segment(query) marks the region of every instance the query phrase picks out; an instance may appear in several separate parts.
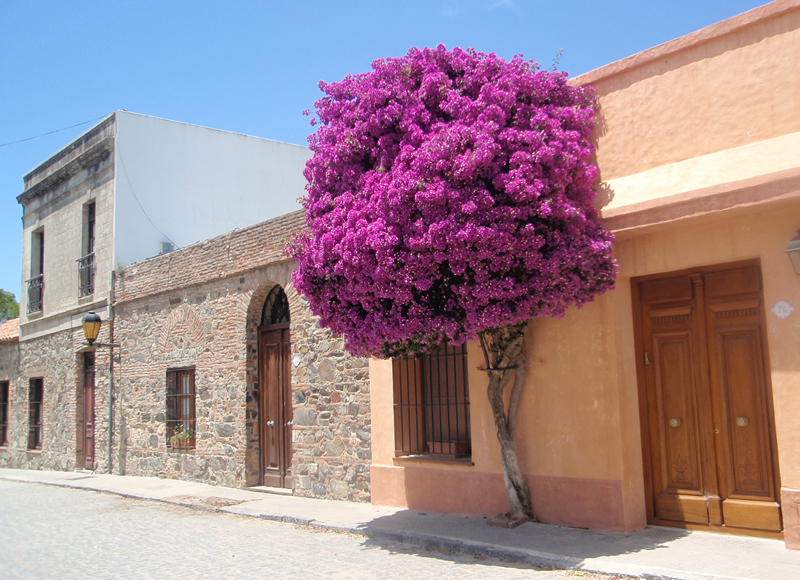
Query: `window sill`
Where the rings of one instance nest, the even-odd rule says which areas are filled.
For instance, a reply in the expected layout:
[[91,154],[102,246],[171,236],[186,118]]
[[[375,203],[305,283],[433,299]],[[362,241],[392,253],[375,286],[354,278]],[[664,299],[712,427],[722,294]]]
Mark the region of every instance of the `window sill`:
[[398,466],[432,464],[444,464],[468,467],[475,466],[471,458],[456,458],[443,456],[429,455],[405,455],[403,456],[394,456],[393,461],[394,465]]
[[41,454],[42,450],[40,449],[27,449],[26,452],[30,454],[39,455]]

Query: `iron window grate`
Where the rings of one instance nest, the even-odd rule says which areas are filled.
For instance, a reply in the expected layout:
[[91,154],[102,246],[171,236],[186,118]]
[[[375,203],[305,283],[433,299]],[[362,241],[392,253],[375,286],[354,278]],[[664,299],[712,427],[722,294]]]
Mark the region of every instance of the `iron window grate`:
[[469,418],[469,399],[465,345],[453,346],[445,344],[430,354],[393,360],[395,439],[395,451],[397,455],[427,455],[454,458],[467,458],[471,456],[471,442]]

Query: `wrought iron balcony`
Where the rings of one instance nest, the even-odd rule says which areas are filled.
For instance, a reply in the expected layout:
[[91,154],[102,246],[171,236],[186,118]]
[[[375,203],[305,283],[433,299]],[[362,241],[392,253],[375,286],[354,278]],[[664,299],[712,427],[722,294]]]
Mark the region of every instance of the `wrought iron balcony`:
[[79,276],[79,297],[84,297],[93,294],[94,290],[95,267],[94,264],[94,253],[90,253],[76,260],[78,262]]
[[39,274],[38,276],[35,276],[26,281],[28,288],[27,313],[29,314],[43,311],[42,310],[43,292],[43,274]]

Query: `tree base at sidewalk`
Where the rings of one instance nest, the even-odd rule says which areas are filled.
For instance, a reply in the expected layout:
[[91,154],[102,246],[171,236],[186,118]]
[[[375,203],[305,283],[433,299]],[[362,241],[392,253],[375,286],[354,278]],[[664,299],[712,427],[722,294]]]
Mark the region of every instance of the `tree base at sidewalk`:
[[516,528],[527,522],[538,522],[537,518],[534,515],[529,518],[513,518],[510,513],[501,513],[491,519],[487,522],[489,526],[507,528],[511,529]]

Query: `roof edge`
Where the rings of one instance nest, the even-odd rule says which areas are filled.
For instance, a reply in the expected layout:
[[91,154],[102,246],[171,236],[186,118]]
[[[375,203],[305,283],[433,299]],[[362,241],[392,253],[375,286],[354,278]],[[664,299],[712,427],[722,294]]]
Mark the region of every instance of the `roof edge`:
[[75,158],[82,154],[81,147],[89,143],[93,137],[115,121],[116,115],[116,111],[106,116],[99,122],[87,130],[28,172],[23,176],[25,191],[35,185],[31,183],[33,177],[37,174],[43,173],[49,168],[57,164],[72,154],[73,158],[65,160],[62,165],[66,165]]
[[19,316],[14,318],[11,318],[4,322],[0,323],[0,343],[19,341],[19,324],[20,320]]
[[68,179],[82,169],[93,163],[100,157],[114,150],[114,137],[106,137],[91,145],[61,166],[56,168],[49,174],[36,183],[30,186],[16,198],[18,203],[23,205],[28,201],[43,194],[47,190],[57,184]]
[[753,9],[667,42],[598,68],[570,79],[570,84],[579,86],[586,85],[620,74],[662,58],[729,34],[757,23],[800,8],[800,0],[778,0]]
[[172,119],[130,111],[122,109],[116,112],[119,115],[126,115],[161,121],[172,124],[181,125],[194,128],[199,128],[211,131],[255,139],[261,141],[290,146],[308,150],[308,146],[259,136],[240,132],[212,127],[205,125]]

